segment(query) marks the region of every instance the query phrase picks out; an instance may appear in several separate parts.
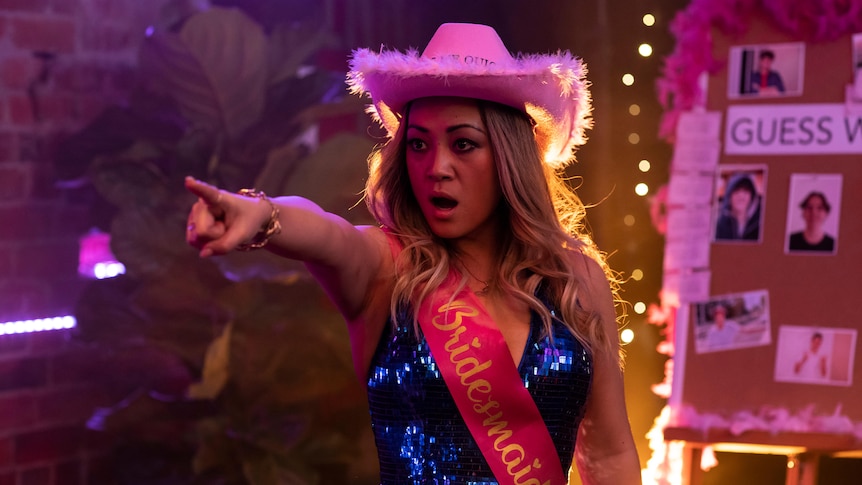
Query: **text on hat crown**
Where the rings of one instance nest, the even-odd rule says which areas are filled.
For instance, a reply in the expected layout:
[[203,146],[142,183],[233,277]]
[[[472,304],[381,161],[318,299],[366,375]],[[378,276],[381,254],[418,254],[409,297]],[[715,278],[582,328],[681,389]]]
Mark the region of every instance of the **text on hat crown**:
[[487,67],[495,65],[496,63],[495,61],[485,58],[476,56],[468,55],[463,56],[463,60],[460,54],[446,54],[448,55],[430,57],[433,60],[442,60],[446,59],[461,60],[464,64],[473,65],[477,65]]

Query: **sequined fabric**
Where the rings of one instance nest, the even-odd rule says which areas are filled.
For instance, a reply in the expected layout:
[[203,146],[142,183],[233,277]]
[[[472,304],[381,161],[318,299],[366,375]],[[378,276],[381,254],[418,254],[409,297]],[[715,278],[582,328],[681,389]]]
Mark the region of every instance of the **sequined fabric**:
[[[386,485],[497,485],[496,481],[487,463],[459,413],[426,343],[415,338],[411,316],[400,311],[396,330],[387,325],[372,361],[368,383],[368,395],[373,428],[380,461],[381,484]],[[531,320],[531,330],[519,368],[519,372],[549,430],[565,472],[571,466],[577,430],[590,385],[592,366],[587,352],[562,324],[555,324],[553,346],[548,336],[543,336],[541,319],[535,313]]]

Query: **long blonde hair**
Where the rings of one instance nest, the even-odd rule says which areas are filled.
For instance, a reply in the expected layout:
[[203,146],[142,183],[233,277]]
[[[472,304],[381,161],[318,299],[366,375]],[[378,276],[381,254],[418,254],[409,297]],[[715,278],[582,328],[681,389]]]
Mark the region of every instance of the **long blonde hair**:
[[[503,195],[500,211],[506,211],[502,218],[508,226],[501,233],[501,248],[497,273],[492,279],[499,289],[524,302],[542,318],[547,334],[552,336],[551,321],[558,318],[588,349],[595,350],[596,346],[610,350],[602,332],[598,313],[580,305],[579,297],[586,294],[587,277],[571,251],[578,251],[597,261],[612,284],[614,296],[618,293],[617,279],[584,228],[585,206],[567,182],[562,171],[553,170],[543,163],[530,119],[518,110],[492,102],[476,100],[487,129]],[[369,177],[366,184],[365,201],[376,220],[398,237],[403,248],[396,260],[397,275],[391,305],[393,320],[399,304],[409,304],[414,308],[444,281],[453,262],[452,248],[445,241],[434,236],[424,218],[412,190],[407,172],[405,128],[409,105],[400,127],[392,139],[375,150],[369,158]],[[553,315],[538,296],[544,296],[561,313],[557,316]]]

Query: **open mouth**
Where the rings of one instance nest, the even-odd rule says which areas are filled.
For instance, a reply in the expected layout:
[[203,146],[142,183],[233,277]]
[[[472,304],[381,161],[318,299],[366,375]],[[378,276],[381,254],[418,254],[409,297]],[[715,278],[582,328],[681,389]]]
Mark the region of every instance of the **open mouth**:
[[447,197],[437,196],[431,198],[431,202],[434,207],[438,209],[444,210],[448,210],[452,209],[458,205],[458,201]]

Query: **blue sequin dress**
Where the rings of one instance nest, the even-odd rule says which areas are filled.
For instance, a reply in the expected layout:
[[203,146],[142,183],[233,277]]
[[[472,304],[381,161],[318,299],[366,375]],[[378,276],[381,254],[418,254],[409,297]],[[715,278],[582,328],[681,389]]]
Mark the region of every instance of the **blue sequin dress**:
[[[496,485],[497,481],[458,411],[426,343],[415,338],[411,314],[403,311],[398,314],[397,327],[387,326],[372,360],[368,382],[368,396],[373,429],[380,462],[381,484],[386,485]],[[591,382],[592,368],[589,354],[562,324],[554,323],[553,342],[544,334],[541,318],[535,312],[531,318],[531,331],[518,370],[547,426],[560,458],[565,473],[571,467],[577,432]]]

